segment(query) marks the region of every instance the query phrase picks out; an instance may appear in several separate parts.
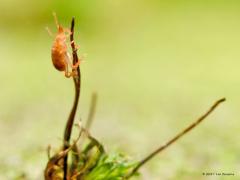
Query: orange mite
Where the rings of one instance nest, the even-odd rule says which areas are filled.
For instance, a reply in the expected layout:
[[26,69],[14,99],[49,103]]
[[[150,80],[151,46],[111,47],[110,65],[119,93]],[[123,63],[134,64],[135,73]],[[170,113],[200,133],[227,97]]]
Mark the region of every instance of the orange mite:
[[[55,13],[53,13],[55,20],[56,25],[58,29],[58,31],[53,43],[51,51],[51,56],[53,64],[56,69],[60,71],[64,71],[67,78],[74,76],[76,76],[76,70],[80,63],[80,61],[73,65],[72,63],[72,59],[68,51],[67,50],[67,45],[66,40],[67,42],[67,37],[70,36],[71,32],[69,29],[65,29],[60,25],[59,24]],[[68,70],[72,67],[72,71]]]

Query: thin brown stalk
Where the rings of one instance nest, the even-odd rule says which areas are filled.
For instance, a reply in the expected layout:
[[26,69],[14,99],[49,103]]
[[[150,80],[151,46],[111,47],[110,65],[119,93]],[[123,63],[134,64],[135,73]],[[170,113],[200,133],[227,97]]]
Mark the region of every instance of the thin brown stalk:
[[213,112],[218,105],[226,100],[227,99],[223,98],[214,103],[210,109],[203,115],[193,123],[170,140],[165,144],[154,151],[141,160],[137,165],[131,172],[127,177],[128,178],[130,178],[132,176],[146,163],[158,154],[169,147],[170,145],[174,143],[180,138],[184,135],[186,134],[193,129],[203,121],[207,116]]
[[86,130],[90,131],[89,130],[92,124],[95,114],[96,110],[97,98],[97,93],[95,92],[92,94],[90,107],[88,117],[86,123],[86,127],[85,125]]
[[[75,70],[77,74],[76,77],[74,75],[73,79],[75,87],[75,96],[73,106],[69,116],[68,119],[65,129],[64,134],[64,143],[63,148],[64,150],[68,149],[70,142],[71,134],[75,116],[78,104],[80,95],[81,83],[81,74],[79,66],[78,66],[76,70]],[[71,46],[72,50],[73,64],[76,64],[77,63],[79,59],[77,54],[77,50],[75,46],[74,39],[74,28],[75,22],[74,18],[72,18],[71,27],[71,33],[70,38]],[[67,176],[68,166],[67,161],[68,163],[68,153],[64,158],[64,162],[63,166],[64,170],[64,180],[67,180]]]

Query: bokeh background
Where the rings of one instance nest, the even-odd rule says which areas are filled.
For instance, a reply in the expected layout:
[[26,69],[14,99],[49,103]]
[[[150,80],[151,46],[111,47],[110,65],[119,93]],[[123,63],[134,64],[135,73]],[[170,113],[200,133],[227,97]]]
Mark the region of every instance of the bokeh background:
[[157,156],[142,169],[142,179],[152,180],[167,179],[223,179],[227,177],[210,177],[202,176],[203,172],[236,173],[229,179],[239,179],[240,159],[239,155],[240,145],[238,137],[240,130],[240,95],[239,63],[240,55],[239,47],[240,37],[240,1],[214,0],[173,0],[169,1],[165,0],[102,0],[60,1],[0,0],[0,81],[1,85],[0,96],[0,179],[15,179],[23,173],[27,175],[28,179],[43,179],[43,170],[47,161],[46,148],[49,143],[56,149],[61,145],[64,127],[72,104],[74,92],[72,79],[66,79],[63,74],[55,70],[51,63],[50,52],[53,38],[49,36],[45,29],[46,25],[55,33],[56,29],[52,15],[53,10],[57,13],[60,24],[69,28],[72,15],[76,17],[76,42],[81,46],[79,54],[88,53],[85,62],[81,64],[82,74],[82,91],[77,119],[85,120],[87,116],[92,92],[96,90],[99,98],[95,120],[91,132],[96,137],[103,143],[109,152],[118,151],[124,152],[136,160],[140,159],[166,141],[205,112],[214,101],[222,97],[227,97],[227,102],[222,105],[202,124],[182,139],[165,151]]

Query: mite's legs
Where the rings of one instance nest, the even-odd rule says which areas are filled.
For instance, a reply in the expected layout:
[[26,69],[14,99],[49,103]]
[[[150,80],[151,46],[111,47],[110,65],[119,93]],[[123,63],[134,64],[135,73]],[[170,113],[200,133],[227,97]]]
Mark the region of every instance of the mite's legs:
[[70,42],[71,46],[73,43],[75,46],[75,51],[77,51],[80,47],[81,46],[74,43],[76,42],[72,41]]
[[45,27],[46,30],[51,37],[53,37],[53,33],[51,31],[48,27]]
[[67,64],[65,67],[65,77],[69,78],[70,76],[71,78],[71,75],[69,71]]
[[70,77],[74,77],[75,75],[75,73],[71,72],[69,72],[65,71],[65,77],[70,78]]
[[73,73],[69,71],[69,64],[67,64],[71,62],[69,60],[67,57],[67,61],[65,63],[65,77],[69,78],[73,76]]
[[79,58],[78,61],[74,64],[72,64],[72,58],[68,52],[67,55],[68,58],[66,58],[67,60],[67,62],[72,69],[72,70],[76,70],[80,63],[80,62]]
[[57,28],[59,28],[59,25],[57,17],[55,12],[53,12],[54,19],[56,24]]
[[78,58],[78,60],[73,66],[72,64],[72,69],[75,70],[77,69],[80,64],[80,60]]
[[[74,70],[78,69],[77,68],[80,64],[82,58],[78,58],[77,62],[73,65],[72,64],[72,69]],[[74,48],[75,53],[80,47],[79,45],[76,45],[74,41],[71,41],[70,43],[72,47],[73,43],[74,45],[75,50]]]
[[[80,47],[80,45],[75,44],[75,42],[74,41],[70,41],[70,43],[71,47],[74,43],[75,49],[76,52]],[[65,28],[64,30],[66,33],[66,37],[69,37],[72,33],[69,29]]]
[[69,71],[69,67],[68,62],[69,64],[68,59],[68,57],[66,57],[64,61],[65,65],[65,77],[69,78],[70,76],[71,78],[71,72]]
[[[73,77],[77,75],[76,73],[78,73],[74,70],[76,70],[80,63],[80,62],[79,60],[76,64],[72,65],[71,59],[71,55],[70,57],[69,53],[67,53],[67,57],[65,59],[65,68],[66,66],[65,71],[65,77],[70,78],[68,77]],[[69,67],[73,68],[72,69],[72,72],[70,72]]]
[[65,77],[70,78],[71,77],[75,77],[77,75],[75,71],[70,72],[68,68],[65,70]]

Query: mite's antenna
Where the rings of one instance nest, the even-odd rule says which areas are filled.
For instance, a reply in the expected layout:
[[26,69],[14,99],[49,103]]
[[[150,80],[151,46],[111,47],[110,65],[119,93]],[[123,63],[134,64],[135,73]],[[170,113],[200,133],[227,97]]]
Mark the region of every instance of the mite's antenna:
[[56,13],[54,12],[53,11],[53,15],[57,28],[59,28],[59,25]]
[[45,27],[46,30],[51,37],[53,37],[53,34],[49,28],[50,27]]

